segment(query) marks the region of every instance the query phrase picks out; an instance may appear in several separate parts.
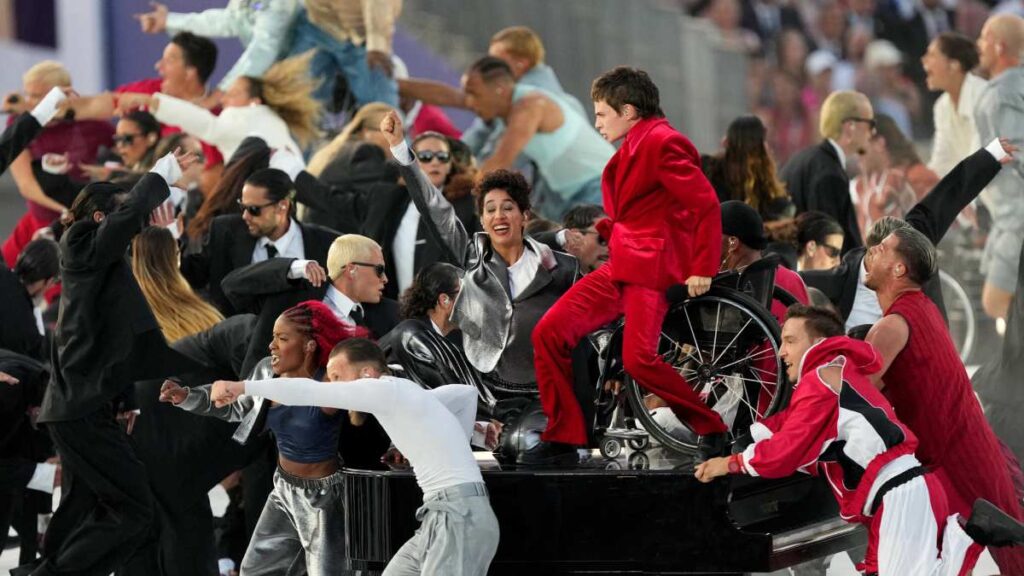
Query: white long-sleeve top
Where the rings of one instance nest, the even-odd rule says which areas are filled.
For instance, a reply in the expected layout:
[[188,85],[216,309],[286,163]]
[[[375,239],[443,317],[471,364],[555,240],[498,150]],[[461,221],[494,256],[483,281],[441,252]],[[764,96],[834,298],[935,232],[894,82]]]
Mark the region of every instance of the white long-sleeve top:
[[948,93],[943,93],[937,100],[933,108],[935,128],[932,153],[928,166],[940,177],[944,177],[962,160],[980,148],[980,138],[975,125],[974,111],[979,98],[987,85],[987,81],[973,74],[967,74],[963,82],[958,103],[954,105]]
[[288,126],[275,112],[265,105],[255,105],[225,108],[219,116],[193,103],[160,93],[154,95],[159,101],[155,114],[156,119],[162,123],[180,127],[182,131],[217,147],[226,159],[230,159],[241,142],[248,136],[257,136],[263,139],[271,149],[285,149],[301,157],[301,150],[291,135]]
[[345,382],[323,382],[302,378],[281,378],[245,382],[245,394],[260,396],[285,405],[330,407],[369,413],[374,415],[398,449],[413,465],[417,482],[424,494],[465,483],[482,482],[481,472],[472,454],[470,446],[477,406],[477,393],[475,387],[464,385],[448,385],[428,390],[409,380],[385,376],[378,379],[368,378]]

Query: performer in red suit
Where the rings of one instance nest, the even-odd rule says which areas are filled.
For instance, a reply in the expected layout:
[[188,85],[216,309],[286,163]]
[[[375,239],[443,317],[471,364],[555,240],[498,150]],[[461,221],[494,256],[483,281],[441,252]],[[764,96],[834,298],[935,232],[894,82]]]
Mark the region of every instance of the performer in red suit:
[[892,407],[868,377],[882,368],[881,355],[869,344],[843,336],[843,322],[835,312],[795,304],[789,309],[783,331],[781,352],[790,380],[798,382],[788,408],[750,427],[755,442],[731,457],[714,458],[696,466],[695,476],[704,483],[729,473],[774,478],[786,477],[797,471],[824,475],[833,489],[843,519],[867,525],[869,534],[866,558],[857,568],[865,573],[886,576],[926,575],[937,576],[960,576],[972,569],[985,545],[1002,545],[1018,541],[1024,534],[1024,528],[986,501],[977,502],[971,520],[962,525],[960,515],[951,513],[942,482],[920,464],[914,452],[919,442],[911,430],[897,419]]
[[662,323],[669,305],[664,291],[670,286],[685,283],[694,297],[707,291],[720,263],[721,220],[718,197],[700,169],[698,153],[690,141],[670,126],[660,109],[658,89],[645,72],[620,66],[595,79],[592,90],[598,130],[607,141],[625,140],[605,168],[602,177],[603,204],[608,217],[597,224],[598,232],[608,241],[610,260],[575,284],[541,319],[533,333],[537,382],[548,425],[540,444],[520,456],[520,463],[530,465],[566,463],[576,459],[576,448],[587,443],[587,427],[572,385],[571,351],[586,334],[626,314],[622,361],[627,372],[668,403],[708,446],[721,450],[727,429],[719,415],[704,404],[685,379],[660,358],[657,349]]
[[[1008,462],[987,422],[938,308],[921,291],[921,285],[936,272],[935,248],[924,235],[910,227],[896,230],[868,252],[865,258],[865,285],[875,291],[885,315],[870,331],[867,338],[881,352],[883,363],[879,385],[902,419],[921,441],[917,453],[923,464],[936,470],[937,475],[945,481],[952,511],[964,514],[978,497],[989,500],[1018,520],[1023,519],[1012,481]],[[1024,547],[993,550],[993,555],[1003,574],[1024,574]]]

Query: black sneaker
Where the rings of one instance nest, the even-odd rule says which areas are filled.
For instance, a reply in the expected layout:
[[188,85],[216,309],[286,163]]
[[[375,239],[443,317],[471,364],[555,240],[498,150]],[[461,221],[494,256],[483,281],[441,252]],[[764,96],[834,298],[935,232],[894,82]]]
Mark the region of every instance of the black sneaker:
[[1024,524],[1011,517],[992,503],[983,499],[977,499],[974,503],[971,515],[964,526],[965,532],[977,543],[986,546],[1000,547],[1024,543]]
[[697,452],[695,456],[697,462],[703,462],[712,458],[726,455],[728,446],[728,433],[718,433],[701,436],[698,441],[697,446]]
[[579,455],[576,446],[559,442],[549,442],[543,441],[532,448],[518,455],[517,462],[520,466],[529,467],[542,467],[575,466],[579,464]]

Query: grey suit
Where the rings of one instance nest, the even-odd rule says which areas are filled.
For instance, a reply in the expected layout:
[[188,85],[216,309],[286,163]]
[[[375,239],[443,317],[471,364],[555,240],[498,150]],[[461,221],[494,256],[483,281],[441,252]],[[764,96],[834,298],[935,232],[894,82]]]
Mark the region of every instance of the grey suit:
[[[1024,236],[1024,160],[1017,157],[998,174],[988,188],[989,197],[987,204],[993,218],[993,229],[986,243],[982,266],[987,282],[1007,292],[1014,292],[1016,287],[1019,257]],[[982,143],[988,142],[997,137],[1005,137],[1019,147],[1024,146],[1024,67],[1016,67],[1008,70],[991,80],[979,98],[975,110],[975,123]]]
[[491,249],[489,237],[481,232],[470,238],[449,203],[415,163],[399,168],[414,202],[429,230],[439,238],[445,250],[447,260],[461,264],[465,271],[462,289],[456,301],[452,318],[462,331],[466,356],[476,369],[483,373],[492,375],[491,381],[496,388],[512,392],[536,392],[533,364],[532,330],[541,317],[578,278],[578,263],[573,256],[554,251],[530,238],[525,238],[526,248],[537,254],[541,263],[532,281],[513,298],[509,290],[507,264]]

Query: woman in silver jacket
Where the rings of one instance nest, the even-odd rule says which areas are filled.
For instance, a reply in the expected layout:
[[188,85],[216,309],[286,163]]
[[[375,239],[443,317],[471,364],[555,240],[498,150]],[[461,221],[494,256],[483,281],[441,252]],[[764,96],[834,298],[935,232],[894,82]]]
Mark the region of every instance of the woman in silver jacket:
[[555,251],[525,236],[524,230],[530,209],[530,187],[520,173],[498,169],[486,175],[477,185],[477,208],[484,231],[469,237],[451,205],[422,171],[405,141],[401,120],[392,110],[381,122],[381,132],[387,139],[413,201],[432,233],[438,237],[446,251],[445,259],[466,270],[451,318],[462,332],[464,349],[469,360],[485,377],[498,397],[536,395],[537,391],[533,365],[532,330],[547,310],[578,278],[578,265],[575,257]]

